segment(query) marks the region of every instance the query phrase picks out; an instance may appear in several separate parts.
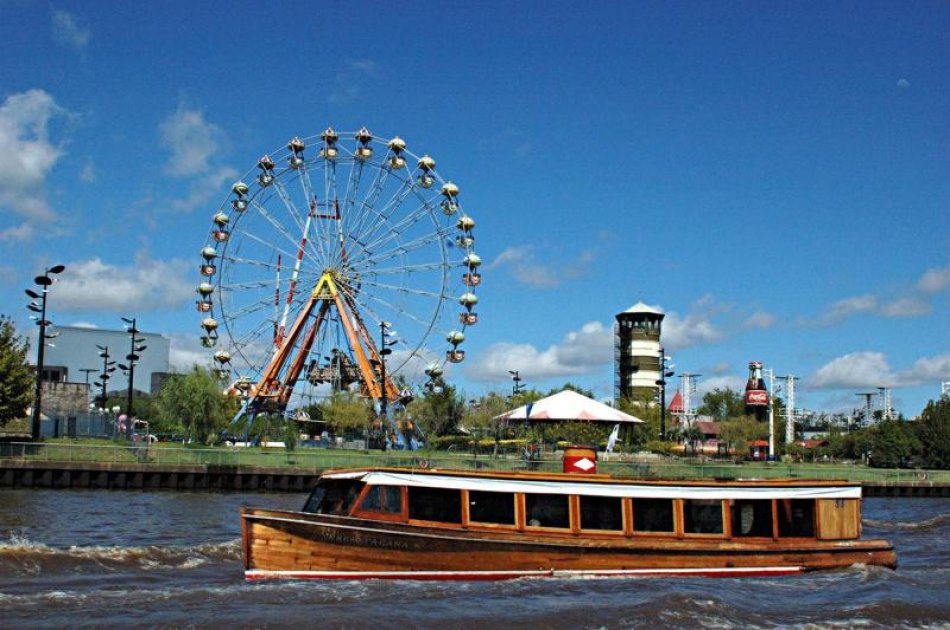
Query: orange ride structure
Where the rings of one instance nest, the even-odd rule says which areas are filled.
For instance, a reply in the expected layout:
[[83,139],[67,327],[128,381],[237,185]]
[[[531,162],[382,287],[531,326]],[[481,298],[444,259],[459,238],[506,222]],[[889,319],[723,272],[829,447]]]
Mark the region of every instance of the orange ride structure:
[[294,137],[281,149],[261,157],[216,211],[201,256],[196,306],[201,318],[201,344],[212,351],[215,368],[228,383],[227,392],[243,400],[235,423],[263,413],[300,417],[302,408],[335,392],[354,391],[376,403],[379,415],[387,417],[390,406],[402,406],[412,398],[411,382],[423,374],[434,380],[443,374],[444,365],[463,362],[467,330],[478,322],[476,287],[481,283],[480,258],[475,252],[474,219],[462,209],[459,186],[440,177],[433,157],[413,154],[401,138],[379,139],[364,127],[355,133],[338,133],[331,128],[309,138]]

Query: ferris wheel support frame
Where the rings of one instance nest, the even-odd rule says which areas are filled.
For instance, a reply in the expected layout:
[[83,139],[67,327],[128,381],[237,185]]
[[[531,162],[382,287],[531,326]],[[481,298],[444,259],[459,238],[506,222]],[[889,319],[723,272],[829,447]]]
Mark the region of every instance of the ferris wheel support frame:
[[[381,368],[382,362],[379,352],[368,333],[355,307],[339,289],[330,272],[325,270],[312,291],[309,299],[263,371],[260,380],[250,386],[248,402],[235,417],[234,422],[249,414],[253,417],[260,411],[261,400],[273,400],[278,410],[283,412],[288,404],[311,349],[314,340],[332,305],[336,307],[347,338],[356,357],[361,374],[364,394],[374,400],[382,398],[384,390],[387,399],[392,402],[399,398],[399,391],[389,376],[383,376]],[[293,351],[300,334],[306,327],[307,331],[299,351],[293,357]],[[319,301],[320,307],[313,324],[307,328],[306,323]],[[291,359],[290,365],[282,382],[278,378],[281,368]]]

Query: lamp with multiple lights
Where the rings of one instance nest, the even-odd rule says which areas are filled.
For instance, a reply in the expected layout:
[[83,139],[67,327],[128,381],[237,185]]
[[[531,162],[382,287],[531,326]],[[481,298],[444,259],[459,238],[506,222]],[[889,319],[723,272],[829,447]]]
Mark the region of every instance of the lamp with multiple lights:
[[54,281],[51,275],[62,273],[65,269],[65,265],[55,265],[46,269],[44,274],[35,277],[34,282],[40,290],[26,289],[26,293],[32,300],[28,306],[28,309],[38,314],[30,317],[36,320],[40,329],[38,338],[35,398],[33,407],[31,427],[31,436],[33,441],[40,440],[41,426],[42,385],[44,365],[44,352],[47,340],[56,337],[59,333],[47,333],[47,327],[53,324],[46,319],[48,292]]

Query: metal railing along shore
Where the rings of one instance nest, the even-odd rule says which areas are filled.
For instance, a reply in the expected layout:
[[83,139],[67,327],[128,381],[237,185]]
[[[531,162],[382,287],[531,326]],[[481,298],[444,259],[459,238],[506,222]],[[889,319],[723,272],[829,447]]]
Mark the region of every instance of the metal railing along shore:
[[[329,468],[388,467],[561,471],[561,459],[551,456],[541,459],[531,459],[511,454],[497,456],[467,453],[447,453],[443,451],[375,451],[334,448],[295,448],[225,447],[205,448],[181,445],[132,443],[100,444],[12,442],[0,444],[0,460],[41,463],[59,462],[122,465],[126,464],[162,468],[195,466],[250,468],[283,468],[316,473]],[[901,483],[926,481],[950,484],[950,471],[870,468],[865,466],[827,463],[763,463],[689,460],[647,455],[613,455],[611,460],[599,462],[599,472],[620,476],[653,479],[744,479],[789,478]]]

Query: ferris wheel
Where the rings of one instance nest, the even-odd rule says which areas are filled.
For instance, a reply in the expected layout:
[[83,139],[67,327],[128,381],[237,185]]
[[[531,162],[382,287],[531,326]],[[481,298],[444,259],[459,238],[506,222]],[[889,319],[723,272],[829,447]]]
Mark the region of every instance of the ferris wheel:
[[431,378],[441,376],[444,363],[459,363],[465,359],[464,343],[469,328],[478,322],[476,288],[481,283],[480,260],[474,249],[474,220],[461,208],[459,186],[440,177],[433,157],[412,153],[402,138],[377,139],[365,127],[354,133],[338,133],[331,128],[308,138],[293,137],[283,148],[264,156],[237,182],[214,216],[201,259],[197,309],[201,315],[202,345],[211,349],[218,368],[230,379],[229,393],[245,399],[241,415],[282,412],[341,390],[356,390],[378,402],[385,414],[386,404],[404,400],[412,394],[396,386],[400,373],[408,382],[423,372]]

